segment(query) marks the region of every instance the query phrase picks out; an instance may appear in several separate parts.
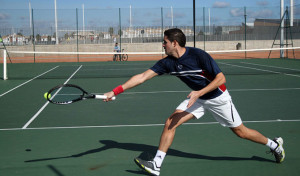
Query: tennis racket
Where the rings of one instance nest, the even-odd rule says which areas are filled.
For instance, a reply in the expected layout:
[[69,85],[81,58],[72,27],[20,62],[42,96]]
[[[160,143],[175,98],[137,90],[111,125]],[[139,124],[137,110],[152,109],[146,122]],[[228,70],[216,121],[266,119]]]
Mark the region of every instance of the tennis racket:
[[[83,100],[90,99],[105,99],[108,97],[104,95],[101,95],[91,94],[86,91],[80,87],[76,85],[70,84],[62,84],[64,85],[59,85],[54,87],[48,91],[48,94],[47,99],[50,103],[62,105],[66,105],[69,104]],[[115,100],[116,98],[117,97],[112,97],[112,100]]]

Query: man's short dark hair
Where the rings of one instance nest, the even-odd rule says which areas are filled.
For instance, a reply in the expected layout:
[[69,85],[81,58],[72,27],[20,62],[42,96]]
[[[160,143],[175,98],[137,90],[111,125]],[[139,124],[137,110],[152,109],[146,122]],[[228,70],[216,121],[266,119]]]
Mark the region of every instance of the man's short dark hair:
[[169,40],[172,42],[176,40],[179,44],[181,47],[185,47],[186,41],[186,37],[185,35],[180,29],[176,28],[171,28],[173,29],[169,29],[164,32],[164,34],[168,39]]

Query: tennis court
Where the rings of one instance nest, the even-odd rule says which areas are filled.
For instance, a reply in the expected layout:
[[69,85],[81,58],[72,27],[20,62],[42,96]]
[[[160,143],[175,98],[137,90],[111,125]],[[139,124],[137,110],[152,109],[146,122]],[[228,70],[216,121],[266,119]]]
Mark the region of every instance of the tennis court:
[[[27,176],[31,175],[56,176],[109,175],[147,175],[136,166],[132,159],[138,156],[145,159],[153,157],[156,152],[165,119],[170,115],[177,106],[189,93],[190,89],[176,77],[166,76],[157,77],[145,83],[118,96],[116,101],[106,103],[99,100],[88,100],[65,106],[48,104],[42,95],[54,86],[65,83],[76,84],[92,93],[104,93],[127,80],[131,75],[142,71],[152,66],[156,61],[124,62],[29,63],[20,63],[8,64],[8,81],[0,80],[0,150],[0,169],[1,175]],[[187,123],[178,128],[174,142],[170,149],[162,167],[161,175],[222,175],[295,175],[299,173],[300,155],[297,151],[300,142],[300,61],[296,59],[229,59],[217,61],[227,78],[227,87],[240,114],[246,126],[256,129],[266,136],[272,138],[280,135],[284,140],[284,145],[286,152],[286,161],[281,164],[276,164],[272,155],[264,152],[270,150],[265,146],[259,145],[238,138],[229,130],[219,125],[208,112],[201,120],[194,120]]]

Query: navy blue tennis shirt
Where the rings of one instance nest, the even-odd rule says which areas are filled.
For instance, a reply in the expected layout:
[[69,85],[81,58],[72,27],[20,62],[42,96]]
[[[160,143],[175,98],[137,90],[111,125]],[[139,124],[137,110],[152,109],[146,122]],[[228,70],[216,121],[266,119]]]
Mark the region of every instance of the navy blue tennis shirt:
[[[202,89],[208,85],[216,76],[218,73],[222,72],[216,63],[209,54],[202,50],[197,48],[186,47],[186,51],[180,58],[176,58],[172,56],[168,56],[160,60],[152,67],[150,69],[160,75],[165,74],[169,74],[177,76],[180,79],[188,86],[193,90],[197,91]],[[219,96],[226,90],[226,86],[223,84],[218,88],[200,97],[200,99],[211,99]]]

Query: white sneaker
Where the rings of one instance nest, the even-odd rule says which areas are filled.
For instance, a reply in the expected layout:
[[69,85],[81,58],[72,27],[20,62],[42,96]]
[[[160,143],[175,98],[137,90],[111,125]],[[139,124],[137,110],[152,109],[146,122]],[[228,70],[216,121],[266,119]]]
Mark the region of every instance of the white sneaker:
[[135,162],[140,168],[149,173],[152,175],[159,176],[160,174],[160,167],[157,167],[155,162],[153,161],[146,161],[139,158],[135,158],[134,160]]
[[273,139],[274,142],[278,144],[278,146],[273,150],[271,150],[271,153],[273,153],[275,157],[277,163],[280,163],[284,161],[285,156],[285,152],[283,148],[283,139],[280,137],[275,137],[277,138]]

